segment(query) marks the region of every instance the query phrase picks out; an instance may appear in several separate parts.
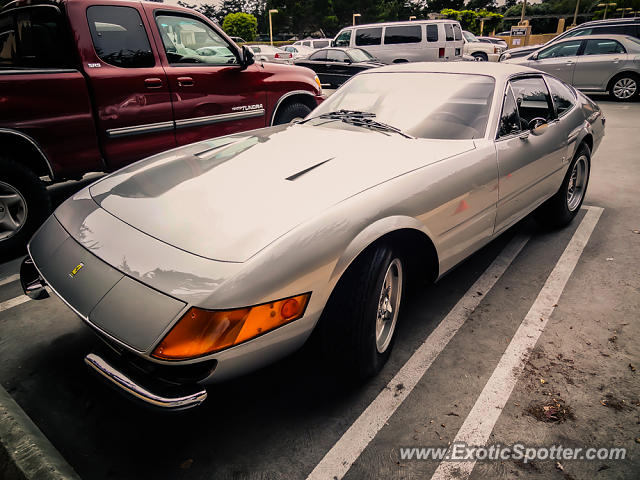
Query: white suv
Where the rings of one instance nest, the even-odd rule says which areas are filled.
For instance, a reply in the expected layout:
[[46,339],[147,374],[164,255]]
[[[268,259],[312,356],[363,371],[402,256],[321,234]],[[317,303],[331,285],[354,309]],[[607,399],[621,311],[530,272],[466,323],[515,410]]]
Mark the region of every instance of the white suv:
[[462,31],[464,43],[463,51],[465,55],[473,56],[476,61],[490,61],[497,62],[500,56],[506,49],[499,45],[480,41],[475,35],[467,31]]

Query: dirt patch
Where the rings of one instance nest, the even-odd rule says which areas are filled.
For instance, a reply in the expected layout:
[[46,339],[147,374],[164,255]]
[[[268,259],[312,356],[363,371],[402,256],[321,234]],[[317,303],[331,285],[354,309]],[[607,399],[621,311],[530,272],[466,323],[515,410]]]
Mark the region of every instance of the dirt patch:
[[570,406],[565,403],[562,399],[553,399],[549,403],[549,401],[542,403],[531,403],[524,411],[539,421],[551,423],[561,423],[567,420],[574,420],[575,417]]

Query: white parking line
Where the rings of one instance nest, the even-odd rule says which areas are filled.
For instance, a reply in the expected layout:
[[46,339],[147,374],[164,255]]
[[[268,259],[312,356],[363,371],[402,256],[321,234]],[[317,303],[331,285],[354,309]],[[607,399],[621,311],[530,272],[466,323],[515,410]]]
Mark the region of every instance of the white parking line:
[[3,279],[0,279],[0,286],[14,282],[18,280],[19,280],[19,274],[15,274]]
[[[480,446],[485,445],[524,367],[526,361],[544,329],[603,211],[601,207],[588,207],[588,210],[529,311],[522,322],[476,402],[457,434],[453,443],[465,443],[471,446]],[[475,465],[475,461],[444,461],[438,466],[431,480],[443,480],[452,478],[463,479],[469,476]]]
[[24,295],[20,295],[22,296],[15,297],[13,298],[0,303],[0,312],[2,312],[24,303],[30,300],[29,296]]
[[[529,240],[530,236],[518,236],[514,237],[487,269],[476,281],[392,379],[323,458],[309,475],[306,480],[341,479],[367,446],[396,410],[408,396],[421,378],[474,310],[503,274]],[[398,390],[394,387],[399,384],[404,384],[404,389]]]

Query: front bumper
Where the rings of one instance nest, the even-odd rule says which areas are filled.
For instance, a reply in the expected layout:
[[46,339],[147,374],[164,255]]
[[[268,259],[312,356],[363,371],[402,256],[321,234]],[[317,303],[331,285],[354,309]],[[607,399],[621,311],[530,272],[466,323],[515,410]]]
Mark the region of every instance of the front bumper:
[[122,367],[117,367],[97,354],[91,353],[85,357],[85,363],[95,372],[102,376],[110,385],[133,399],[150,406],[173,411],[189,409],[200,405],[207,397],[207,391],[197,384],[187,385],[173,385],[167,384],[145,385],[138,379],[134,380],[135,372],[125,372]]

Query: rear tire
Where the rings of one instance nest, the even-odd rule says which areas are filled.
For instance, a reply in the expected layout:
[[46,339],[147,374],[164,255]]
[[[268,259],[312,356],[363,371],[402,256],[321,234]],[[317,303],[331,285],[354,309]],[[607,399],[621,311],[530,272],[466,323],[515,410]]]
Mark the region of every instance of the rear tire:
[[329,363],[333,364],[340,373],[359,380],[368,378],[378,373],[388,360],[396,337],[395,333],[405,281],[404,261],[390,245],[382,244],[371,248],[352,265],[339,282],[324,311],[319,325],[322,350]]
[[638,97],[640,90],[640,77],[632,72],[626,72],[614,77],[611,81],[609,87],[609,93],[612,98],[617,101],[631,101]]
[[296,120],[300,120],[307,116],[312,110],[306,105],[301,103],[292,103],[284,107],[278,112],[274,121],[274,125],[279,125],[289,123]]
[[51,211],[50,198],[44,185],[32,171],[20,164],[10,159],[0,158],[0,210],[0,258],[10,258],[24,251],[27,242]]
[[537,220],[543,224],[552,228],[558,228],[563,227],[570,223],[577,214],[582,204],[585,197],[589,179],[591,159],[590,151],[587,145],[583,143],[578,149],[571,163],[560,188],[556,194],[548,200],[537,210],[535,215]]

